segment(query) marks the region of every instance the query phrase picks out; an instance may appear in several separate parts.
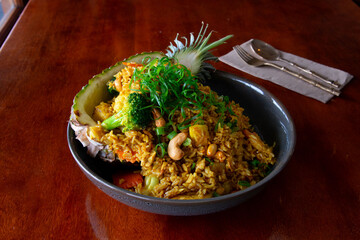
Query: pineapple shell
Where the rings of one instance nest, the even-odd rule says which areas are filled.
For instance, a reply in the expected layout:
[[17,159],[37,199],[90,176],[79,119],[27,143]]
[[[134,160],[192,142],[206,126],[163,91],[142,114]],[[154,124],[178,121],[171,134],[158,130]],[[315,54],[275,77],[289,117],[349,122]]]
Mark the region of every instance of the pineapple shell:
[[126,62],[131,62],[142,63],[143,58],[149,57],[152,59],[157,58],[161,58],[165,56],[162,52],[147,52],[132,56],[102,71],[102,73],[96,75],[89,80],[88,84],[83,87],[76,95],[74,98],[69,122],[71,127],[74,131],[77,139],[81,142],[84,147],[87,147],[88,154],[93,157],[99,154],[99,157],[107,161],[115,161],[115,154],[110,151],[106,145],[93,140],[89,136],[88,131],[89,127],[96,125],[96,121],[92,117],[93,112],[95,107],[101,102],[110,100],[112,96],[110,94],[107,89],[106,83],[118,72],[126,66],[121,63]]

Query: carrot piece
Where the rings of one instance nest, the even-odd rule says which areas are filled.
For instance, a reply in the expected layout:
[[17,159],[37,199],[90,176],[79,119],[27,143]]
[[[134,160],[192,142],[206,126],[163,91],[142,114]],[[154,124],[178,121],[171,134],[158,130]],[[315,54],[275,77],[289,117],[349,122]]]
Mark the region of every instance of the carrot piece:
[[249,136],[253,134],[253,133],[246,129],[244,129],[243,132],[246,137],[251,137]]
[[127,155],[125,155],[123,150],[117,150],[116,152],[119,158],[119,159],[129,162],[134,163],[139,160],[138,159],[135,155],[135,152],[131,151],[131,155],[130,156],[126,154]]
[[135,187],[143,182],[143,178],[141,174],[137,172],[126,172],[124,173],[118,173],[113,175],[113,180],[114,184],[120,187],[125,189],[129,189]]

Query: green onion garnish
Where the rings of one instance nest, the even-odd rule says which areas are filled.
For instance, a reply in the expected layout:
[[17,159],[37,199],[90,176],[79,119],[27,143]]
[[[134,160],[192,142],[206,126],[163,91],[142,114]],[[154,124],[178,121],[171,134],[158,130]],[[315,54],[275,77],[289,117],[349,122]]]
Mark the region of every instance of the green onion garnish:
[[220,196],[217,192],[213,192],[212,196],[215,197],[219,197]]
[[196,163],[194,161],[191,166],[191,170],[194,170],[196,166]]
[[261,163],[260,162],[259,167],[262,171],[263,175],[266,176],[272,171],[272,166],[271,164]]
[[206,157],[205,156],[205,160],[209,162],[211,166],[212,165],[215,163],[212,161],[212,160]]
[[[166,151],[166,147],[167,147],[166,143],[160,143],[155,146],[156,153],[157,151],[157,156],[161,158],[163,158],[167,152]],[[158,148],[160,148],[160,152],[159,154]]]
[[167,138],[170,140],[176,136],[177,134],[177,132],[175,131],[173,131],[167,135]]
[[239,181],[238,184],[239,185],[247,187],[250,187],[252,185],[247,181]]
[[249,163],[255,168],[258,167],[258,166],[260,162],[256,159],[255,159]]
[[156,131],[156,135],[160,136],[165,134],[165,127],[158,127],[154,130]]
[[185,138],[187,139],[183,142],[183,146],[186,146],[184,147],[189,146],[191,145],[191,139],[189,138]]
[[[185,120],[178,127],[179,130],[188,128],[195,121],[201,121],[203,114],[203,110],[211,106],[215,106],[219,115],[218,123],[216,124],[216,128],[223,125],[227,114],[233,115],[234,114],[230,107],[230,102],[228,97],[223,97],[217,98],[214,93],[210,92],[209,94],[200,91],[198,84],[198,78],[190,73],[192,72],[181,64],[177,64],[174,60],[167,57],[164,57],[160,59],[154,59],[146,58],[143,62],[144,66],[141,68],[136,68],[133,75],[132,82],[139,81],[140,85],[140,90],[142,94],[147,97],[150,102],[161,111],[162,115],[167,117],[168,122],[171,123],[176,111],[180,111],[181,115]],[[188,109],[199,112],[194,116],[190,117],[186,116],[185,109]]]

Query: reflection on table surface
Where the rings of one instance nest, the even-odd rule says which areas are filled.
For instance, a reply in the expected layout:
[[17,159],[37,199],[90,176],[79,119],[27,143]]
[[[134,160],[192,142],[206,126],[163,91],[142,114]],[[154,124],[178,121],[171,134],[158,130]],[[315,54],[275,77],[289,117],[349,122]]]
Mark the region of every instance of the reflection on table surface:
[[[352,1],[289,1],[216,1],[196,2],[185,0],[180,3],[169,1],[152,2],[136,1],[60,1],[30,0],[0,50],[0,127],[1,131],[0,154],[1,158],[0,197],[0,239],[7,239],[185,239],[234,239],[238,238],[261,239],[358,239],[360,224],[359,208],[360,174],[358,139],[360,117],[359,68],[357,63],[360,58],[360,14],[359,7]],[[260,85],[281,101],[288,110],[294,121],[297,133],[297,145],[292,159],[283,171],[256,197],[234,208],[210,215],[189,217],[177,217],[158,215],[140,211],[120,203],[105,194],[90,182],[81,171],[71,155],[66,140],[66,129],[74,96],[92,76],[121,60],[137,53],[152,51],[163,51],[179,32],[182,37],[199,30],[202,21],[208,23],[215,39],[232,33],[234,37],[212,52],[216,56],[221,56],[229,52],[233,46],[254,38],[263,40],[285,51],[350,73],[356,77],[342,90],[342,94],[325,104],[237,70],[221,62],[213,64],[218,69],[240,76]]]

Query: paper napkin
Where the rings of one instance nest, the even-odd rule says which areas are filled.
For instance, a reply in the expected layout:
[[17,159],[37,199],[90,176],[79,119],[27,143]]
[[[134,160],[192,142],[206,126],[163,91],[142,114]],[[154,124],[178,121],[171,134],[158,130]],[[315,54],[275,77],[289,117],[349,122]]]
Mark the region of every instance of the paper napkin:
[[[266,66],[256,67],[249,65],[242,60],[235,50],[233,50],[228,53],[220,57],[219,60],[235,68],[262,79],[267,80],[291,90],[312,98],[316,99],[324,103],[328,102],[334,95],[305,82],[304,81],[272,67]],[[323,65],[286,52],[280,51],[281,57],[286,60],[293,62],[302,67],[306,68],[340,84],[339,90],[343,88],[353,77],[352,75],[344,71]],[[307,74],[288,64],[281,61],[271,61],[276,64],[285,67],[290,70],[312,79],[324,85],[324,83],[313,76]],[[250,40],[240,45],[247,51],[247,52],[257,58],[257,56],[250,47]]]

